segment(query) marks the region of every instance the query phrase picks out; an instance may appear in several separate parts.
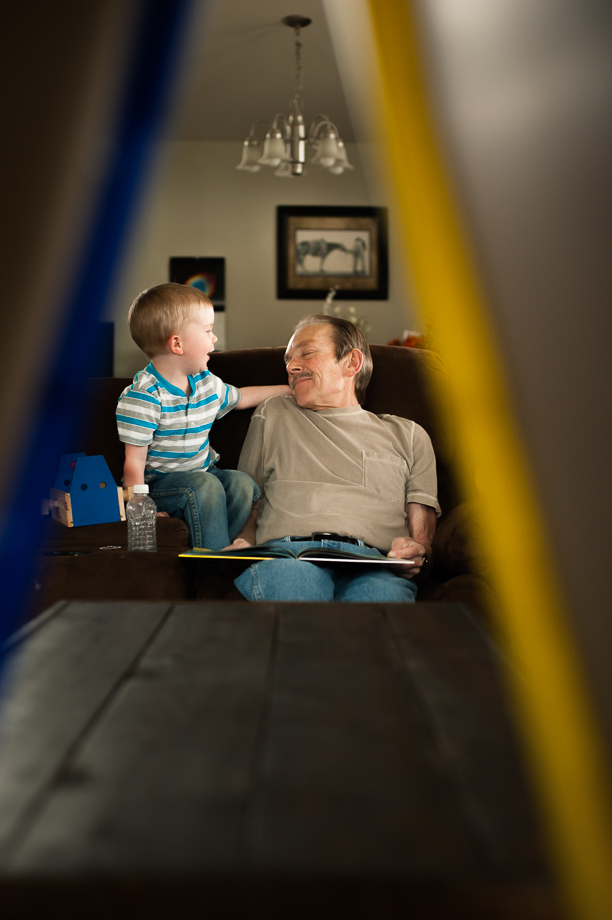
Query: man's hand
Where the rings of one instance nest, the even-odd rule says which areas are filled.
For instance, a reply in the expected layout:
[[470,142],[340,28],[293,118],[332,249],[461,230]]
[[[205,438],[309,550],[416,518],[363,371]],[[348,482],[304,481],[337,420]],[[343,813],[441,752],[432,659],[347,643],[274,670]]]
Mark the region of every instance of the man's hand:
[[431,558],[431,545],[435,532],[436,514],[433,508],[412,502],[406,505],[407,521],[411,537],[399,537],[393,540],[390,552],[388,554],[389,558],[407,559],[414,560],[414,565],[403,567],[393,565],[392,569],[399,576],[410,580],[422,572],[428,554]]
[[237,549],[248,548],[253,545],[246,540],[240,537],[237,537],[230,546],[224,547],[220,552]]
[[422,571],[428,551],[427,547],[423,544],[416,542],[409,538],[399,537],[393,540],[391,548],[388,554],[389,558],[413,560],[415,564],[404,566],[393,566],[392,571],[399,576],[409,580],[415,577]]
[[249,518],[240,532],[236,537],[231,545],[224,549],[236,549],[247,548],[256,544],[256,524],[258,512],[256,508],[252,508]]
[[223,549],[226,550],[248,548],[256,544],[256,523],[258,512],[256,508],[252,508],[249,518],[244,526],[231,545]]

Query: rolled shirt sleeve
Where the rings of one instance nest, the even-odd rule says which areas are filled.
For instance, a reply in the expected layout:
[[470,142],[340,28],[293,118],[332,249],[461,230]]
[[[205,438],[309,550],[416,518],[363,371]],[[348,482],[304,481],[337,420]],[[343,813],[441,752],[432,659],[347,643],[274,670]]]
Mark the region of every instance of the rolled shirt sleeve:
[[415,425],[413,435],[413,460],[410,471],[410,476],[406,489],[405,499],[406,503],[412,502],[419,503],[434,508],[438,517],[442,513],[437,498],[437,483],[436,460],[430,437],[421,426]]

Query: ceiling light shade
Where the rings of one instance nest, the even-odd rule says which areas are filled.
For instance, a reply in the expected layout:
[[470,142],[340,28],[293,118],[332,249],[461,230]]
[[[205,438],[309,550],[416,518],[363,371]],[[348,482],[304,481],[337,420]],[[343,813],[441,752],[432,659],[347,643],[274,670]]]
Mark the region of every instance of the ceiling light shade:
[[[311,23],[312,19],[299,15],[283,17],[282,23],[295,30],[295,86],[290,115],[278,114],[267,132],[262,151],[255,134],[255,125],[244,144],[242,159],[237,169],[256,172],[262,164],[276,168],[275,175],[284,178],[293,178],[304,174],[304,166],[306,159],[306,144],[310,145],[315,152],[312,162],[338,175],[346,169],[354,169],[349,163],[337,127],[324,115],[318,115],[312,123],[307,137],[302,113],[303,107],[301,95],[303,87],[303,71],[301,53],[302,45],[299,39],[302,29]],[[279,128],[279,119],[284,119],[284,131]]]
[[337,143],[339,156],[334,165],[329,168],[329,172],[335,175],[341,175],[345,169],[353,170],[354,168],[349,162],[345,146],[342,140],[339,138]]
[[334,168],[342,167],[342,169],[347,169],[352,170],[355,168],[350,163],[348,159],[347,152],[344,143],[339,137],[337,142],[338,152],[338,158]]
[[262,146],[254,135],[249,135],[243,145],[242,158],[236,169],[252,172],[256,172],[260,170],[259,160],[262,153]]
[[340,157],[336,135],[331,129],[327,129],[327,135],[320,137],[316,144],[316,151],[315,155],[310,162],[317,165],[327,168],[334,166]]
[[280,130],[276,130],[270,129],[267,133],[263,149],[263,153],[258,162],[263,165],[275,166],[279,166],[282,160],[288,159],[285,146],[285,141]]

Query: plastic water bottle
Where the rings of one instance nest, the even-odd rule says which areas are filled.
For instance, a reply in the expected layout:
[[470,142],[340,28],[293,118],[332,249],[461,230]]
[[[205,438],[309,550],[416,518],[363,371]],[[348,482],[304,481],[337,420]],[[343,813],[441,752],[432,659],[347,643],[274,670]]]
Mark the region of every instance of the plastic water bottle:
[[149,486],[140,484],[133,487],[133,497],[127,502],[126,511],[128,530],[128,551],[157,552],[156,534],[156,506],[152,498],[148,495]]

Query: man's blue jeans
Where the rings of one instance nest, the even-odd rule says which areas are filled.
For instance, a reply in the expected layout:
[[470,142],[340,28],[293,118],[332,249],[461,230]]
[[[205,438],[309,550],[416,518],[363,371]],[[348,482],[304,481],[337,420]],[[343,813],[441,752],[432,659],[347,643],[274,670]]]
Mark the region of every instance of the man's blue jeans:
[[213,466],[205,470],[164,473],[150,471],[146,473],[145,480],[149,485],[150,494],[156,504],[157,509],[184,520],[188,528],[190,545],[215,550],[219,550],[231,544],[249,518],[253,502],[259,498],[259,488],[247,474],[234,470],[220,470]]
[[[251,601],[377,602],[382,603],[403,602],[414,602],[418,588],[410,581],[402,578],[383,566],[361,566],[349,563],[327,565],[288,558],[254,563],[233,582],[244,597]],[[367,547],[361,540],[359,546],[330,540],[294,542],[287,537],[280,540],[270,541],[268,545],[287,543],[295,553],[308,548],[330,548],[350,551],[356,549],[369,555],[380,557],[384,555],[378,549]]]

